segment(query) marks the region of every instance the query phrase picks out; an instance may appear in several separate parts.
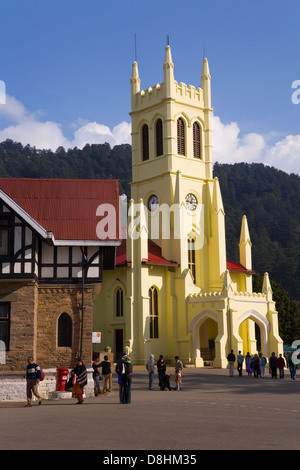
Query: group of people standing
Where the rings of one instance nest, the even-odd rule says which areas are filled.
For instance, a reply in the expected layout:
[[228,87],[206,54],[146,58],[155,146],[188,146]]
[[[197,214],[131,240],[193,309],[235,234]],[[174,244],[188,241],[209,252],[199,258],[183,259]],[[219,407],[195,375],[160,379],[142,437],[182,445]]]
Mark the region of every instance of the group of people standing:
[[236,357],[232,349],[227,358],[229,365],[229,375],[234,376],[234,366],[237,361],[237,370],[240,377],[242,375],[244,363],[245,361],[245,369],[249,378],[253,375],[255,379],[259,377],[264,378],[265,376],[265,371],[266,367],[269,367],[269,372],[272,378],[277,379],[277,371],[279,371],[279,376],[282,380],[284,377],[284,371],[286,367],[290,370],[291,379],[296,380],[296,365],[293,361],[293,357],[292,353],[287,357],[287,362],[281,353],[277,356],[273,351],[268,361],[262,353],[254,354],[252,357],[248,351],[245,357],[240,350]]
[[[158,360],[156,364],[160,390],[167,390],[171,391],[172,389],[170,381],[171,375],[166,373],[167,367],[166,363],[164,359],[163,355],[160,355]],[[178,391],[182,389],[182,381],[181,377],[182,375],[183,365],[178,356],[175,356],[175,386],[172,390],[178,390]],[[153,390],[154,388],[155,364],[154,355],[150,354],[149,360],[147,361],[146,366],[149,376],[149,390]]]

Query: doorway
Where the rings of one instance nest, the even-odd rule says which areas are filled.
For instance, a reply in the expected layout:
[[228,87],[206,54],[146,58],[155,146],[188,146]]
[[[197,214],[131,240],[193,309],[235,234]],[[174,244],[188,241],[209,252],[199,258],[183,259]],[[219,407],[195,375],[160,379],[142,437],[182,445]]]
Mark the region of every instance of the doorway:
[[120,359],[122,355],[123,351],[123,329],[116,329],[115,332],[115,359],[116,361]]

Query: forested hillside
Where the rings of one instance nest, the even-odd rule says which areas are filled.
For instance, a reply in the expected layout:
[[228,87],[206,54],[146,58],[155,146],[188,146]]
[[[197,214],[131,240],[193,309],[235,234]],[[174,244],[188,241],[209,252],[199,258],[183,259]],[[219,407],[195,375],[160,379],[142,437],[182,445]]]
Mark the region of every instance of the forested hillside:
[[271,278],[277,282],[281,287],[288,291],[290,296],[295,299],[300,299],[300,177],[293,174],[289,175],[281,171],[259,164],[247,164],[241,163],[232,165],[224,164],[220,165],[216,163],[214,167],[214,175],[219,177],[226,217],[227,256],[234,261],[238,261],[238,247],[242,216],[247,216],[252,246],[253,269],[262,275],[265,271],[269,272]]
[[[247,164],[241,163],[232,165],[215,163],[213,175],[219,177],[226,217],[227,255],[232,261],[238,261],[238,247],[242,215],[247,215],[252,245],[253,269],[261,275],[266,271],[270,273],[270,278],[275,281],[288,292],[291,298],[300,300],[300,178],[296,175],[289,175],[281,171],[259,164]],[[0,144],[0,177],[69,178],[114,178],[119,180],[120,194],[125,193],[130,198],[131,162],[131,145],[121,145],[111,148],[109,144],[93,145],[86,145],[82,150],[77,148],[66,150],[60,147],[56,152],[41,150],[8,140]]]

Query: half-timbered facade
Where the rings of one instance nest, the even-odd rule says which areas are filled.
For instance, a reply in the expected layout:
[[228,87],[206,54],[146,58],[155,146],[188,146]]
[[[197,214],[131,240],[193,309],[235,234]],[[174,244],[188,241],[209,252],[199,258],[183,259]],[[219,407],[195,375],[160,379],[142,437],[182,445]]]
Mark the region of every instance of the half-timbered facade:
[[[64,366],[69,367],[74,364],[75,356],[81,353],[88,364],[91,359],[93,315],[93,295],[99,288],[103,279],[103,270],[114,268],[115,256],[115,247],[120,243],[118,239],[119,199],[117,180],[68,180],[0,178],[0,339],[5,346],[5,364],[0,365],[1,370],[15,370],[22,369],[27,355],[33,354],[44,368]],[[99,215],[99,206],[109,203],[114,208],[116,216],[116,228],[112,238],[108,232],[106,239],[100,239],[97,225],[101,219]]]

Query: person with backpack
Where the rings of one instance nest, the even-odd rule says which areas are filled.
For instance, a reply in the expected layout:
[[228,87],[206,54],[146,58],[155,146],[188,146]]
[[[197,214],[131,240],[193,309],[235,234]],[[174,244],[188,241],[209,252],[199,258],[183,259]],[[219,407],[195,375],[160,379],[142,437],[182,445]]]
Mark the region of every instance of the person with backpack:
[[38,399],[38,404],[41,405],[42,401],[38,391],[38,385],[41,379],[41,377],[42,373],[40,368],[37,363],[34,362],[34,358],[30,355],[28,358],[28,363],[26,371],[26,378],[27,400],[27,407],[31,407],[32,405],[32,394],[34,394]]
[[116,364],[115,371],[116,372],[118,376],[119,392],[119,399],[120,403],[125,403],[124,385],[125,385],[124,377],[125,371],[125,363],[126,355],[124,352],[121,357],[117,362]]

